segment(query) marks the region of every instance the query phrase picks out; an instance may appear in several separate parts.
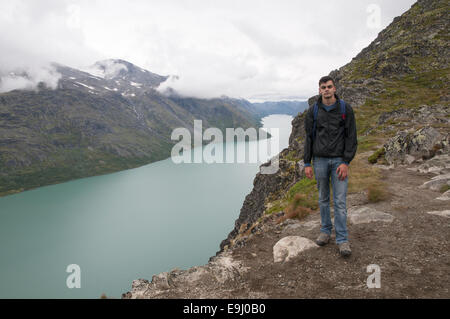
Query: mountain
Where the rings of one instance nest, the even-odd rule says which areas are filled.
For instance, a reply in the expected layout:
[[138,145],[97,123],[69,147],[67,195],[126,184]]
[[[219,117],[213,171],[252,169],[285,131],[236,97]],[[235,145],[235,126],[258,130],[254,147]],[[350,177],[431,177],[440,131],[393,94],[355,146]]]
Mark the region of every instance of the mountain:
[[308,101],[265,101],[267,102],[254,103],[253,102],[249,108],[252,112],[257,114],[262,117],[272,114],[285,114],[294,116],[308,108]]
[[175,142],[171,140],[171,134],[174,128],[183,127],[193,132],[194,119],[202,120],[203,131],[209,127],[216,127],[224,131],[226,127],[260,128],[259,118],[237,103],[219,98],[209,99],[186,98],[175,94],[170,95],[162,94],[155,89],[168,77],[155,74],[122,60],[104,60],[96,63],[88,69],[90,73],[54,63],[55,71],[61,75],[56,89],[51,89],[41,82],[36,90],[15,90],[0,94],[0,195],[5,195],[45,185],[66,181],[71,179],[102,174],[135,167],[167,158]]
[[123,60],[117,59],[109,59],[107,60],[99,61],[87,69],[88,72],[104,79],[113,81],[117,85],[130,85],[137,87],[158,87],[163,82],[167,80],[169,76],[161,76],[136,66],[133,64]]
[[[303,152],[305,136],[304,123],[306,111],[294,118],[288,147],[279,154],[279,170],[273,174],[257,174],[253,183],[254,187],[246,197],[234,228],[220,246],[220,250],[204,265],[184,270],[177,269],[153,275],[152,280],[139,279],[132,282],[131,291],[123,294],[125,298],[449,298],[448,249],[442,249],[449,246],[448,226],[450,191],[450,112],[448,83],[449,77],[449,47],[450,13],[448,0],[420,0],[378,34],[377,38],[346,65],[329,73],[336,79],[339,96],[352,106],[356,119],[358,139],[357,154],[349,166],[349,182],[347,198],[347,208],[350,243],[354,252],[348,260],[340,258],[337,247],[333,242],[320,249],[314,242],[320,231],[316,179],[308,180],[304,174]],[[381,288],[372,290],[368,285],[372,269],[377,266],[381,271]],[[314,96],[308,100],[310,107],[318,97]]]
[[284,114],[288,115],[295,116],[300,112],[304,111],[308,106],[308,102],[304,101],[276,101],[256,102],[252,103],[245,99],[239,98],[232,98],[224,95],[219,98],[228,102],[236,106],[236,107],[251,113],[255,118],[260,119],[269,115],[276,114]]
[[75,89],[81,87],[89,89],[91,94],[101,93],[105,93],[109,91],[118,92],[125,96],[132,96],[137,93],[150,88],[157,88],[160,84],[168,79],[168,76],[161,76],[138,67],[126,61],[118,59],[110,59],[98,62],[82,71],[54,63],[53,65],[58,73],[62,76],[59,83],[59,88],[70,88]]

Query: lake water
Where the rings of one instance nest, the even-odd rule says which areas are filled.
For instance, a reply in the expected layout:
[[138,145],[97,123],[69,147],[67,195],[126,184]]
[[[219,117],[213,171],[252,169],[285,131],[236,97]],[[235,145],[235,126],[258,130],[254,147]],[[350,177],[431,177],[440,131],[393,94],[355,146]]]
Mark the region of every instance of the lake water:
[[[175,164],[170,158],[141,167],[106,175],[80,179],[60,184],[48,186],[0,198],[0,298],[98,298],[103,292],[109,297],[120,298],[121,294],[131,289],[133,279],[144,278],[150,280],[153,275],[176,268],[185,269],[193,266],[206,264],[209,258],[219,250],[220,243],[233,228],[245,198],[251,192],[254,177],[259,170],[259,165],[279,152],[273,152],[264,158],[260,156],[257,163],[205,164]],[[288,115],[271,115],[261,120],[265,128],[279,128],[279,136],[273,134],[272,139],[279,138],[280,151],[287,146],[293,117]],[[80,265],[81,288],[69,289],[66,283],[68,277],[67,266],[73,264]],[[262,143],[267,141],[252,141],[245,144]],[[225,152],[234,144],[225,144]]]

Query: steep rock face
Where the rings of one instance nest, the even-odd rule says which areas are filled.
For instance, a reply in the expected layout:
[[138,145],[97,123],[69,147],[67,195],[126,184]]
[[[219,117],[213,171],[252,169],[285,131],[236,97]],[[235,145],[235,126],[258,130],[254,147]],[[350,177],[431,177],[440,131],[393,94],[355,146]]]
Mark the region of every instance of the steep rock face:
[[[281,197],[282,195],[281,191],[289,188],[295,184],[301,176],[302,173],[299,166],[294,162],[279,157],[279,170],[274,174],[265,174],[257,173],[253,183],[254,186],[250,194],[247,195],[242,206],[239,217],[235,222],[235,227],[225,240],[220,243],[220,251],[233,244],[233,239],[240,233],[247,231],[263,214],[266,208],[266,204]],[[270,165],[271,162],[269,162],[263,165]]]

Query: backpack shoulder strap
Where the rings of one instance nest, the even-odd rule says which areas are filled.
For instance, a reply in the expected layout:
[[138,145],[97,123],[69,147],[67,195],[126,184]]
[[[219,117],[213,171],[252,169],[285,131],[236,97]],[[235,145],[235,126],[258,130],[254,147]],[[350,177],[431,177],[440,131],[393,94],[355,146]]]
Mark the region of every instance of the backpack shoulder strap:
[[346,104],[344,100],[340,99],[341,114],[343,121],[344,119],[345,126],[344,124],[345,130],[345,136],[348,136],[348,124],[346,120]]
[[346,105],[344,100],[340,99],[339,98],[340,103],[341,115],[343,120],[347,119],[346,118]]
[[313,107],[313,126],[312,135],[312,139],[314,142],[316,130],[316,126],[318,113],[318,106],[317,102],[316,102]]

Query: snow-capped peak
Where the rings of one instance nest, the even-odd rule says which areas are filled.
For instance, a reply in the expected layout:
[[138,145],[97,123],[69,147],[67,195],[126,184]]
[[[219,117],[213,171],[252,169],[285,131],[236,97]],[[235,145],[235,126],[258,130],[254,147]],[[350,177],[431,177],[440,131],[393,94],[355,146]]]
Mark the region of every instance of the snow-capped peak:
[[87,72],[94,75],[108,80],[117,77],[121,72],[123,69],[126,73],[128,70],[127,66],[125,64],[118,61],[117,60],[109,59],[110,60],[105,60],[97,62],[92,66],[86,69],[86,73]]

